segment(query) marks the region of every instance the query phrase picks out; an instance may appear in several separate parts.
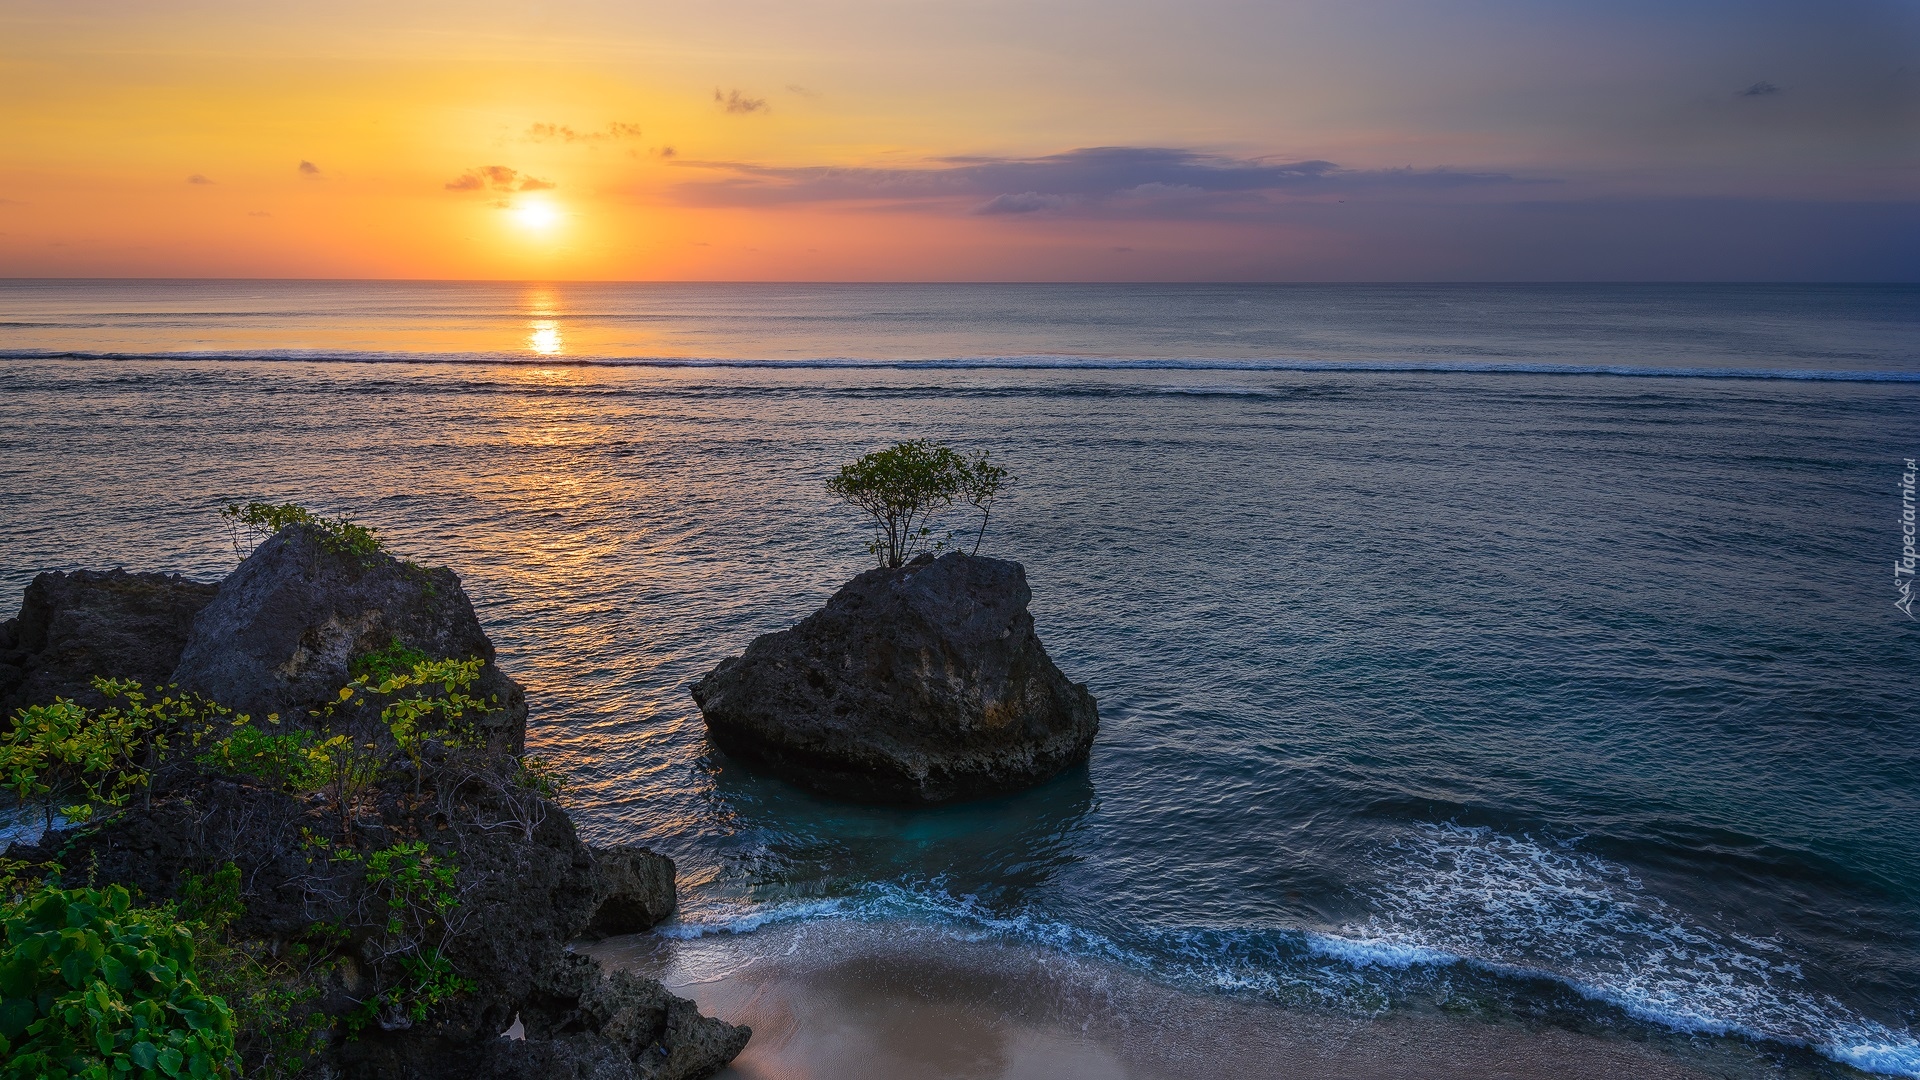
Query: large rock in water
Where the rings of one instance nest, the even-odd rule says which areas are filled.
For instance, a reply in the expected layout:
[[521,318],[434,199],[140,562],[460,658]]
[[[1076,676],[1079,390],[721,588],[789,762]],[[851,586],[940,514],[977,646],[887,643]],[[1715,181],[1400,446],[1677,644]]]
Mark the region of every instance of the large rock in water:
[[483,658],[487,663],[472,693],[498,705],[483,722],[492,745],[517,753],[524,747],[525,691],[494,664],[495,653],[456,575],[450,569],[421,567],[382,553],[367,555],[339,554],[327,548],[317,528],[291,524],[259,546],[219,587],[216,595],[199,613],[172,680],[255,718],[275,713],[294,719],[330,702],[349,679],[352,660],[398,641],[435,659]]
[[954,553],[940,557],[922,556],[903,568],[868,570],[840,589],[823,608],[789,630],[758,637],[741,656],[721,662],[692,688],[714,742],[727,754],[823,794],[862,801],[932,803],[1016,790],[1035,784],[1086,758],[1098,726],[1096,703],[1084,686],[1073,683],[1052,663],[1035,633],[1023,567],[1017,563]]
[[59,696],[97,707],[105,703],[90,685],[94,676],[129,679],[151,686],[167,683],[186,646],[195,616],[215,595],[216,587],[168,574],[113,571],[42,572],[26,588],[19,616],[0,625],[0,727],[5,727],[18,708],[49,703]]

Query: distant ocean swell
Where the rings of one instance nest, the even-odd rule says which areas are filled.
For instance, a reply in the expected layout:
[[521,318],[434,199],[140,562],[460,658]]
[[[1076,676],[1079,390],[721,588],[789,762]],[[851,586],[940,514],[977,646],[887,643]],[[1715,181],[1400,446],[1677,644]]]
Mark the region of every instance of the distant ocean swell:
[[298,350],[134,353],[0,349],[0,361],[79,361],[272,362],[361,364],[507,365],[547,368],[573,366],[711,369],[1025,370],[1302,372],[1416,374],[1514,374],[1877,383],[1920,383],[1920,371],[1867,371],[1737,367],[1686,367],[1505,361],[1455,361],[1445,362],[1195,358],[1177,359],[1044,355],[893,359],[828,357],[789,359],[613,356],[541,356],[518,352],[423,353]]
[[1187,989],[1251,994],[1279,1002],[1381,1012],[1399,997],[1424,991],[1497,997],[1502,986],[1548,980],[1595,1007],[1678,1033],[1730,1036],[1804,1050],[1871,1073],[1920,1079],[1920,1040],[1851,1011],[1805,984],[1799,967],[1775,942],[1729,935],[1698,925],[1643,891],[1625,868],[1569,846],[1450,824],[1432,824],[1381,854],[1381,882],[1368,896],[1376,915],[1336,930],[1144,926],[1103,933],[1032,910],[999,913],[972,896],[950,893],[941,881],[869,884],[850,896],[758,904],[685,897],[679,918],[658,932],[677,940],[750,933],[771,925],[822,920],[930,924],[967,940],[1003,940],[1114,964]]

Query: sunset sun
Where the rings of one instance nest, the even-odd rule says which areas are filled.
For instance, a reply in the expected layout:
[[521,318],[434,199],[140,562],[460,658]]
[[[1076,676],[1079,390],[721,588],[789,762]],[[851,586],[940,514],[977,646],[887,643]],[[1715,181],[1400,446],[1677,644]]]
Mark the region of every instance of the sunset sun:
[[560,209],[546,199],[523,199],[508,210],[517,225],[525,232],[544,235],[553,232],[561,223],[563,215]]

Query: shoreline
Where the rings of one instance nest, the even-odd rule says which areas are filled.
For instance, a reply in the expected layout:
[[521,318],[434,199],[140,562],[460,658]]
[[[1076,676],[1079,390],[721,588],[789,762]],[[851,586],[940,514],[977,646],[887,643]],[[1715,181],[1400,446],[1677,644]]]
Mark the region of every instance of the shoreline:
[[653,977],[712,1016],[754,1028],[754,1038],[723,1076],[747,1080],[876,1080],[907,1076],[981,1080],[1195,1080],[1223,1076],[1307,1076],[1337,1080],[1401,1077],[1441,1080],[1604,1080],[1625,1076],[1655,1080],[1700,1080],[1758,1074],[1792,1077],[1864,1075],[1842,1066],[1803,1065],[1746,1040],[1655,1037],[1577,1031],[1551,1024],[1450,1014],[1437,1009],[1397,1009],[1366,1016],[1169,987],[1128,969],[1033,946],[1000,942],[907,923],[832,922],[769,925],[752,932],[677,939],[656,934],[611,939],[579,947],[607,967]]

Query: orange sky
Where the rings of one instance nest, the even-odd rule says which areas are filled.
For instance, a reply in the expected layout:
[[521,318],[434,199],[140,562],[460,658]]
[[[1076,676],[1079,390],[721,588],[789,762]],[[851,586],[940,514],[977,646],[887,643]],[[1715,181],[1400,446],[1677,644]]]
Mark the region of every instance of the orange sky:
[[1461,254],[1460,236],[1523,235],[1519,206],[1563,205],[1564,229],[1605,230],[1576,207],[1695,200],[1799,207],[1909,206],[1916,175],[1912,13],[1896,5],[1840,4],[1810,27],[1786,15],[1719,26],[1713,5],[1676,15],[1653,6],[1604,17],[1567,5],[1393,3],[736,3],[725,7],[631,3],[7,3],[0,10],[0,274],[615,279],[1416,277],[1497,272],[1499,251]]

